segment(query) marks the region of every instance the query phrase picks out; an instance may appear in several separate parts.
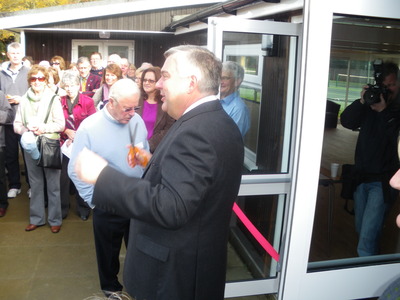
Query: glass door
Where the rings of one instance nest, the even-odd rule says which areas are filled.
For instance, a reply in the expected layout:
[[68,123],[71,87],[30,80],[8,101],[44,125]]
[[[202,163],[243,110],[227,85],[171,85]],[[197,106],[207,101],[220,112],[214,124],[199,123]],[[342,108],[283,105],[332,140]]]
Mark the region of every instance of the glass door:
[[[294,207],[289,230],[290,234],[288,247],[284,249],[280,284],[278,298],[283,300],[304,299],[322,299],[326,300],[349,299],[363,299],[380,296],[389,283],[399,277],[400,263],[399,251],[396,247],[399,231],[394,221],[386,223],[386,232],[395,232],[388,245],[381,244],[381,253],[362,257],[357,251],[357,235],[354,223],[354,217],[343,209],[345,201],[339,197],[341,189],[341,179],[330,175],[329,169],[332,162],[345,163],[352,163],[358,132],[342,128],[336,112],[331,128],[326,129],[328,100],[332,100],[338,106],[345,106],[359,97],[363,84],[371,82],[370,62],[377,58],[393,61],[399,66],[399,20],[400,2],[396,0],[385,0],[378,2],[370,0],[334,1],[306,0],[304,7],[304,20],[302,70],[300,86],[300,101],[304,104],[299,116],[301,132],[299,144],[298,160],[294,169],[292,192]],[[398,213],[398,205],[392,208]]]
[[80,40],[76,39],[72,41],[72,50],[71,61],[76,62],[79,57],[83,56],[90,57],[91,52],[98,52],[102,54],[103,60],[103,65],[106,66],[108,56],[112,54],[118,54],[123,58],[127,58],[129,62],[134,63],[134,41],[120,40]]
[[[244,72],[244,77],[238,92],[240,98],[233,101],[242,101],[245,105],[243,109],[249,121],[248,129],[243,135],[245,146],[245,162],[243,168],[242,182],[231,223],[231,234],[229,243],[226,298],[241,297],[252,295],[263,295],[277,293],[280,275],[281,253],[283,248],[283,237],[288,225],[287,219],[289,208],[291,207],[290,198],[294,158],[295,136],[298,106],[296,85],[301,41],[301,25],[266,21],[252,21],[234,17],[230,18],[209,18],[208,39],[208,46],[224,63],[231,62],[240,65]],[[229,75],[223,75],[221,80],[229,80]]]

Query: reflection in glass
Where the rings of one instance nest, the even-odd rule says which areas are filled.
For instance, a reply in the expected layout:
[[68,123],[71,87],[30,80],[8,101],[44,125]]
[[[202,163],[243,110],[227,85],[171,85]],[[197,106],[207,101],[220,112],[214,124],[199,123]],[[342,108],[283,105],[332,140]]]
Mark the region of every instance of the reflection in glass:
[[[334,126],[326,126],[330,122],[325,122],[324,140],[321,161],[321,172],[318,191],[313,233],[309,257],[310,270],[316,266],[321,267],[335,267],[339,264],[344,265],[350,265],[366,263],[374,263],[380,259],[389,260],[399,260],[400,242],[398,229],[395,225],[395,218],[398,212],[399,197],[386,215],[380,240],[380,256],[359,257],[357,252],[358,236],[355,229],[354,210],[354,202],[351,198],[352,193],[346,195],[341,174],[346,169],[348,164],[354,164],[354,157],[359,131],[346,129],[341,125],[340,116],[344,109],[360,97],[361,90],[367,83],[374,83],[374,75],[373,62],[378,59],[400,65],[400,50],[397,36],[400,29],[400,21],[396,20],[367,18],[336,15],[333,22],[331,54],[327,98],[340,106],[339,112],[335,114]],[[332,162],[341,164],[338,178],[330,178],[330,166]],[[326,119],[333,116],[327,104]],[[334,264],[327,262],[334,260]]]
[[117,54],[121,57],[124,58],[128,58],[128,47],[126,46],[108,46],[108,53],[111,54]]
[[[228,251],[227,282],[234,281],[273,278],[277,276],[277,262],[267,252],[235,214],[233,214],[231,222],[231,232]],[[263,236],[274,248],[279,253],[279,243],[281,237],[283,214],[283,209],[286,198],[284,195],[265,195],[261,196],[247,196],[239,197],[237,204],[251,222]]]
[[95,45],[79,45],[78,48],[78,57],[86,57],[90,58],[91,53],[100,51],[99,50],[99,47]]
[[287,36],[269,35],[229,32],[225,32],[223,36],[223,61],[233,61],[238,63],[245,69],[245,76],[240,88],[240,97],[244,100],[250,115],[250,128],[244,137],[245,147],[245,173],[258,174],[276,174],[288,172],[291,129],[292,125],[291,121],[293,106],[294,77],[293,72],[289,72],[291,64],[293,70],[294,58],[298,39]]

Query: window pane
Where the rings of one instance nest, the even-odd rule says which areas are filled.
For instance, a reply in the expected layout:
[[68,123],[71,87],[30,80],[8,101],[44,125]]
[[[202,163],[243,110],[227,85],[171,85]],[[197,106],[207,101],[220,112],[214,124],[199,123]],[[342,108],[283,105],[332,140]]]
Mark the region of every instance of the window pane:
[[80,57],[84,56],[90,58],[90,54],[93,52],[99,52],[99,46],[95,45],[89,45],[91,46],[85,45],[87,46],[83,45],[82,46],[78,46],[78,57]]
[[122,58],[128,58],[128,47],[126,46],[108,46],[108,53],[109,55],[113,54],[117,54]]
[[[389,169],[384,162],[396,160],[396,140],[398,131],[391,119],[392,126],[384,127],[377,120],[371,130],[363,137],[372,136],[376,132],[389,132],[393,126],[390,137],[394,136],[394,141],[381,138],[381,133],[375,136],[376,144],[382,146],[374,153],[373,157],[385,156],[385,160],[368,160],[368,164],[374,165],[386,171],[378,175],[365,172],[359,173],[353,187],[348,191],[346,176],[342,176],[350,165],[354,165],[359,132],[363,130],[362,124],[354,130],[346,128],[340,123],[342,111],[354,101],[360,98],[360,94],[365,84],[375,84],[373,63],[377,60],[393,63],[400,67],[400,56],[396,34],[400,25],[400,20],[378,19],[338,15],[333,19],[332,40],[328,90],[328,99],[340,105],[340,111],[336,113],[333,126],[326,126],[331,122],[325,122],[324,138],[321,161],[321,168],[313,232],[309,257],[309,270],[366,264],[374,264],[384,261],[398,261],[400,240],[395,221],[398,212],[399,198],[396,191],[389,189],[389,173],[393,167]],[[373,182],[383,183],[382,188],[378,187],[378,195],[394,193],[394,200],[389,197],[369,211],[368,207],[371,198],[361,197],[357,201],[353,200],[355,189],[364,184],[372,186]],[[368,246],[380,250],[367,252],[367,247],[360,247],[360,235],[364,235],[366,224],[373,224],[373,218],[381,218],[378,225],[370,226],[374,229],[378,228],[377,237],[366,237],[362,240],[374,240]],[[339,176],[332,179],[330,173],[330,163],[340,163]],[[365,151],[369,150],[373,143],[364,141]],[[376,213],[387,204],[389,204],[387,211],[380,214]],[[395,156],[389,154],[380,149],[391,149]],[[326,120],[332,115],[327,106]],[[364,200],[367,208],[363,209]],[[356,223],[361,225],[356,227]]]
[[[231,234],[228,249],[227,281],[247,280],[272,278],[276,277],[277,272],[276,268],[277,264],[272,255],[267,252],[263,243],[258,241],[255,237],[254,231],[250,231],[238,217],[233,213],[231,224]],[[278,252],[282,229],[283,211],[286,199],[285,195],[264,195],[262,196],[247,196],[239,197],[238,206],[250,221],[274,249]]]
[[[244,173],[265,174],[284,173],[288,172],[290,140],[292,123],[294,76],[290,66],[295,61],[293,57],[296,51],[297,39],[289,36],[268,35],[231,32],[225,32],[223,38],[223,61],[234,61],[244,68],[244,78],[239,89],[239,94],[246,107],[243,111],[247,111],[249,122],[248,130],[242,133],[245,144],[245,164]],[[240,128],[245,127],[238,122]],[[239,117],[233,117],[234,121]]]

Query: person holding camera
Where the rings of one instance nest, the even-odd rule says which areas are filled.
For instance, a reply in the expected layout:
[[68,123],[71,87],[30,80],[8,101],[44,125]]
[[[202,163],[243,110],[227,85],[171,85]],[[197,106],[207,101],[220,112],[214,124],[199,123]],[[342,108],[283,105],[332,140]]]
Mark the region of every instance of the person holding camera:
[[400,166],[397,150],[397,142],[400,126],[399,88],[397,81],[399,68],[395,63],[374,63],[376,85],[366,85],[361,92],[361,98],[355,101],[345,109],[341,115],[341,124],[346,128],[353,130],[360,130],[355,151],[355,177],[356,185],[354,195],[355,228],[359,236],[357,251],[359,256],[379,255],[379,241],[386,212],[398,195],[397,191],[389,185],[389,180],[393,176]]

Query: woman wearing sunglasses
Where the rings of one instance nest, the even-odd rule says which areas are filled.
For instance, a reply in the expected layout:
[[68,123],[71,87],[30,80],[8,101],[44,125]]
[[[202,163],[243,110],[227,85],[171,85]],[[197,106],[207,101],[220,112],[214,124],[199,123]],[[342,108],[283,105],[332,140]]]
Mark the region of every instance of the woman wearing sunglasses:
[[[38,65],[33,65],[28,74],[28,82],[30,87],[25,95],[21,99],[16,115],[14,123],[14,131],[22,136],[21,141],[26,136],[31,135],[36,138],[40,135],[45,135],[46,137],[59,140],[60,134],[64,129],[65,123],[64,115],[59,97],[47,86],[49,75],[46,68]],[[45,199],[44,193],[47,192],[48,202],[48,210],[47,219],[52,233],[59,233],[62,222],[60,192],[60,170],[56,169],[44,168],[37,165],[37,158],[36,153],[25,148],[24,155],[28,172],[29,180],[31,187],[30,210],[30,223],[24,230],[31,231],[46,224]],[[49,111],[47,123],[45,123],[46,116]]]
[[161,109],[162,104],[160,92],[156,87],[156,82],[161,78],[161,71],[159,67],[151,67],[144,70],[141,77],[141,97],[139,103],[139,108],[137,112],[141,116],[145,123],[148,133],[148,140],[150,147],[150,152],[153,153],[158,145],[169,129],[173,124],[176,121]]

